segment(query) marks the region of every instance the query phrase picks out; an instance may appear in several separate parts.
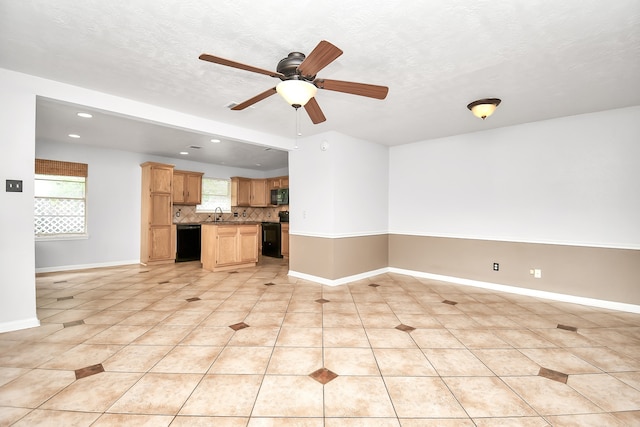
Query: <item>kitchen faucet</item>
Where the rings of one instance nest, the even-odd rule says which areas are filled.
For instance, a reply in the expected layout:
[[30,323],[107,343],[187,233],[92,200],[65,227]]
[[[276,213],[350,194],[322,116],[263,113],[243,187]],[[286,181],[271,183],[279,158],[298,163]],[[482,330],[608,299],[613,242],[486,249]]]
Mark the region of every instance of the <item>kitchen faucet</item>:
[[[223,212],[221,208],[220,207],[216,207],[214,211],[214,217],[215,215],[214,221],[216,222],[221,221],[222,216]],[[220,215],[216,216],[216,215],[218,212],[218,210]]]

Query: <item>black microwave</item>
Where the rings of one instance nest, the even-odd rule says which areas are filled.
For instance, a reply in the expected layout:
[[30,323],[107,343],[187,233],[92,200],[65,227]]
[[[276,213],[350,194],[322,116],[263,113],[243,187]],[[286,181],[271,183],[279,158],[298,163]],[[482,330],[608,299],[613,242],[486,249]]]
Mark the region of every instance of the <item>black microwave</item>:
[[289,189],[272,189],[270,195],[270,205],[289,205]]

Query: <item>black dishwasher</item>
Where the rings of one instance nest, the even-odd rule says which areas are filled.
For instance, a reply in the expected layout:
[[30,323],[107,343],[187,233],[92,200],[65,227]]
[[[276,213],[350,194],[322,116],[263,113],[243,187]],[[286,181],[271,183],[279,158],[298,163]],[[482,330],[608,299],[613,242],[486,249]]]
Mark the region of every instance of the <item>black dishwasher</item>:
[[176,224],[177,234],[177,238],[176,243],[177,247],[176,256],[176,262],[180,262],[200,260],[201,252],[201,228],[200,224]]

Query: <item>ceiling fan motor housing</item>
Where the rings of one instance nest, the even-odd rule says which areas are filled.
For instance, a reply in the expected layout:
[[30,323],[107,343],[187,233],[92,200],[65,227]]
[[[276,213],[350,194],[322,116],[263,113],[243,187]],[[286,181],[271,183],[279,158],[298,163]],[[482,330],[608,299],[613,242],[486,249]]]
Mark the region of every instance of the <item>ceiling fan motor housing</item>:
[[302,76],[298,71],[298,66],[303,62],[306,57],[303,53],[297,52],[290,52],[287,57],[279,61],[277,67],[277,72],[282,74],[285,76],[280,80],[303,80],[312,81],[316,76]]

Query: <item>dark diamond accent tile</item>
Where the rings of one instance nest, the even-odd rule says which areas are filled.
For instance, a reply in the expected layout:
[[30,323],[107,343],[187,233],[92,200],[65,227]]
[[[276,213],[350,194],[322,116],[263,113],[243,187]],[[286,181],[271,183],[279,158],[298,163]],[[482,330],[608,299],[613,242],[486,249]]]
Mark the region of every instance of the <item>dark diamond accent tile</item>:
[[63,323],[63,326],[64,328],[76,326],[80,325],[85,324],[84,320],[75,320],[77,321],[66,322],[68,323]]
[[374,287],[378,287],[382,285],[377,284],[373,283],[375,284],[370,284],[367,286]]
[[450,305],[456,305],[457,303],[458,302],[448,300],[444,300],[443,302],[442,300],[442,303]]
[[169,280],[164,281],[158,282],[158,284],[165,284],[169,283]]
[[568,375],[561,372],[556,371],[542,367],[541,367],[538,375],[545,378],[566,384],[568,379]]
[[401,324],[395,327],[395,328],[401,331],[408,332],[410,332],[416,329],[416,328],[403,324]]
[[230,271],[229,274],[236,274],[239,272],[237,271]]
[[61,297],[57,298],[57,301],[69,300],[74,298],[74,296],[64,296],[66,297]]
[[77,380],[90,376],[103,372],[104,372],[104,369],[102,364],[98,364],[94,365],[83,368],[76,370],[75,371],[76,378]]
[[62,281],[54,281],[53,284],[56,284],[65,283],[68,281],[64,280],[60,280]]
[[201,300],[199,297],[192,297],[194,298],[189,298],[185,300],[188,302],[193,302]]
[[576,327],[559,324],[557,326],[558,329],[561,329],[569,331],[577,332],[578,328]]
[[249,325],[243,322],[242,322],[228,326],[235,331],[250,327],[249,326]]
[[323,298],[319,299],[314,301],[321,304],[322,304],[330,302],[330,301]]
[[338,377],[339,375],[325,368],[321,368],[308,375],[313,379],[324,385]]
[[277,284],[270,282],[268,283],[263,284],[266,286],[273,286]]
[[140,271],[139,274],[146,273],[150,272],[149,271],[149,270],[145,271]]

